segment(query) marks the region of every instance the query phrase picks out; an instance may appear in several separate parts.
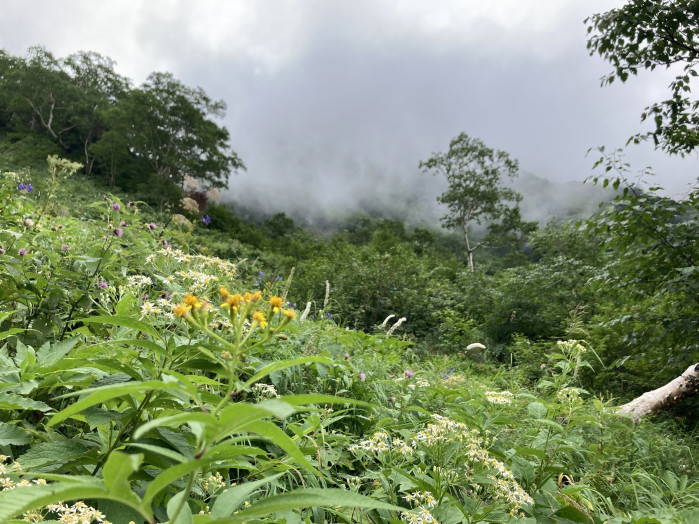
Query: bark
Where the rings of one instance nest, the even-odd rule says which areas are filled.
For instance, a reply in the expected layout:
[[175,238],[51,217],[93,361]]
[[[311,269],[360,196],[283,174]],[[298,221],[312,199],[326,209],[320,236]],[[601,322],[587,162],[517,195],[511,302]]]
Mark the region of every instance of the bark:
[[647,392],[621,407],[617,413],[630,414],[635,421],[639,421],[643,416],[654,413],[660,410],[665,409],[673,405],[682,399],[695,394],[699,391],[699,363],[690,366],[684,373],[667,384],[653,391]]

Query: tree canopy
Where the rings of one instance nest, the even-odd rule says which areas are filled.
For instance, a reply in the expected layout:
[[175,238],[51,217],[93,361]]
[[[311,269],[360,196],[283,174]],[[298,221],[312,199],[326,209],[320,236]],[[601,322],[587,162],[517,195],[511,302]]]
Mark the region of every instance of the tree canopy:
[[115,72],[115,61],[94,52],[78,52],[60,60],[42,47],[31,47],[26,58],[16,57],[0,51],[0,130],[11,133],[38,133],[48,137],[60,146],[69,157],[83,162],[86,173],[104,177],[111,185],[150,187],[155,199],[170,193],[169,188],[181,187],[186,175],[198,180],[202,187],[227,187],[229,174],[246,166],[231,147],[229,131],[215,121],[225,117],[225,102],[211,99],[202,88],[188,87],[169,73],[152,73],[142,85],[134,88],[128,79]]
[[613,71],[601,79],[604,85],[611,84],[616,78],[625,83],[631,75],[637,75],[640,70],[654,70],[657,66],[671,67],[678,73],[669,85],[671,97],[646,107],[641,116],[642,121],[650,120],[656,128],[651,131],[637,134],[629,140],[637,143],[643,139],[652,138],[658,147],[668,153],[684,155],[693,151],[699,146],[699,100],[691,97],[691,84],[698,74],[695,68],[699,60],[699,0],[631,0],[620,8],[593,15],[587,19],[589,38],[587,45],[591,55],[597,53],[612,65]]

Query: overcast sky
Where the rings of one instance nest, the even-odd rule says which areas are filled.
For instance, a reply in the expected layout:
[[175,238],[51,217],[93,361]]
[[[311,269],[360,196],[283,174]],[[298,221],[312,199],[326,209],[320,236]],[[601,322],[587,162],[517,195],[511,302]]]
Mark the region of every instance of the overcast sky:
[[[582,180],[590,175],[594,157],[585,157],[589,147],[622,147],[628,137],[641,130],[639,116],[645,106],[666,96],[670,76],[662,71],[642,75],[627,84],[601,88],[599,78],[610,69],[600,58],[587,55],[585,17],[624,4],[613,0],[245,0],[122,0],[109,2],[82,0],[0,0],[0,47],[22,57],[30,45],[41,44],[60,58],[79,50],[91,50],[115,59],[118,72],[140,84],[151,71],[169,71],[189,86],[201,86],[213,98],[226,100],[229,112],[223,123],[230,131],[233,146],[249,168],[231,179],[230,196],[269,211],[290,209],[293,204],[340,208],[358,200],[374,202],[383,197],[432,200],[440,191],[439,181],[419,172],[418,163],[437,151],[446,151],[450,140],[463,131],[519,159],[522,170],[555,181]],[[654,180],[673,194],[684,193],[697,175],[697,156],[671,159],[647,146],[631,146],[626,157],[638,171],[649,164],[657,174]]]

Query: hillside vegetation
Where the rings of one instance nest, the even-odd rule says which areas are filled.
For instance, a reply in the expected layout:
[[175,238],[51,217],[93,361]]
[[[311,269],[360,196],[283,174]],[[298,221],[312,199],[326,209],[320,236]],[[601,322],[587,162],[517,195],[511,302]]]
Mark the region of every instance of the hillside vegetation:
[[[114,72],[112,60],[87,51],[60,59],[38,46],[24,58],[0,54],[0,522],[210,523],[413,522],[645,523],[696,522],[699,500],[696,391],[673,392],[662,407],[639,421],[619,411],[621,404],[670,381],[699,362],[699,242],[699,185],[682,197],[668,198],[661,189],[632,183],[621,152],[601,152],[592,183],[611,192],[597,213],[574,221],[528,222],[521,217],[519,193],[501,180],[518,176],[518,161],[463,133],[420,166],[445,179],[443,227],[414,227],[377,214],[348,218],[320,236],[282,213],[247,221],[219,199],[231,173],[246,167],[231,147],[227,130],[216,123],[226,105],[164,73],[154,73],[138,88]],[[699,14],[691,3],[639,0],[590,19],[590,49],[611,62],[615,71],[604,81],[627,81],[641,69],[681,62],[689,66],[671,86],[673,99],[646,108],[657,129],[629,140],[652,139],[669,154],[688,154],[696,147],[696,102],[687,98],[699,53],[693,28]],[[579,214],[584,205],[560,213],[567,218]]]

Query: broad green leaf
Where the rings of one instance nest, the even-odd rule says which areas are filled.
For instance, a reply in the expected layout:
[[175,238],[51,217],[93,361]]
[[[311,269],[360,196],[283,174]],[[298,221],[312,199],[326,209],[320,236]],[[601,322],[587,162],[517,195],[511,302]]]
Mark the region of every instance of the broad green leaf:
[[560,432],[564,432],[565,431],[564,427],[560,424],[554,421],[548,419],[540,418],[538,419],[534,419],[534,422],[552,427],[556,429]]
[[113,495],[125,499],[132,499],[137,505],[140,501],[134,492],[131,490],[131,486],[128,480],[129,476],[138,470],[143,458],[143,454],[132,455],[117,451],[113,451],[104,465],[103,470],[103,478],[108,491]]
[[75,337],[70,339],[52,344],[45,343],[36,353],[36,359],[40,370],[51,366],[67,355],[76,345],[80,339]]
[[112,495],[107,492],[102,481],[98,479],[91,479],[81,478],[79,482],[57,483],[45,485],[33,485],[0,491],[0,522],[7,522],[13,518],[19,518],[28,511],[40,508],[53,503],[90,499],[108,499],[120,502],[136,510],[148,521],[154,521],[149,509],[135,504],[130,500],[126,500]]
[[77,440],[61,440],[63,441],[42,442],[33,446],[23,455],[19,456],[19,461],[24,469],[29,470],[40,468],[52,464],[62,464],[67,462],[86,453],[88,449],[83,443]]
[[174,496],[167,504],[167,512],[170,519],[169,524],[192,524],[193,520],[191,510],[187,502],[189,495],[189,491],[181,491]]
[[218,426],[219,423],[213,414],[201,412],[186,412],[174,415],[156,418],[138,427],[134,434],[134,438],[138,439],[142,437],[149,431],[158,427],[177,427],[190,422],[195,422],[209,426]]
[[31,442],[31,434],[25,430],[19,427],[1,422],[0,423],[0,445],[16,445],[16,446],[28,444]]
[[112,316],[104,316],[90,317],[79,319],[82,323],[87,324],[93,323],[111,325],[121,327],[125,327],[137,331],[151,335],[155,340],[161,340],[161,337],[158,331],[149,324],[136,320],[133,317],[118,315]]
[[532,417],[540,419],[546,416],[548,409],[540,402],[531,402],[527,407],[528,412]]
[[249,423],[246,427],[246,431],[254,433],[263,437],[281,448],[302,467],[309,472],[315,475],[322,476],[300,451],[296,444],[284,431],[274,424],[267,421],[259,420]]
[[376,500],[369,497],[345,490],[334,488],[308,488],[263,498],[253,503],[252,507],[240,511],[236,514],[223,518],[212,520],[210,524],[230,524],[248,522],[254,517],[262,517],[276,512],[294,509],[314,507],[352,507],[368,509],[381,509],[399,512],[406,510],[404,508]]
[[206,461],[194,460],[172,466],[161,472],[148,486],[143,498],[143,504],[150,504],[155,496],[164,489],[180,478],[206,465]]
[[121,396],[139,392],[143,393],[149,391],[173,391],[178,392],[183,390],[176,384],[166,384],[160,381],[148,381],[144,382],[132,382],[110,385],[79,392],[72,393],[62,396],[65,397],[87,394],[87,397],[75,403],[53,416],[46,426],[51,427],[82,411],[87,408]]
[[290,367],[303,364],[315,362],[333,365],[333,361],[325,357],[317,356],[306,356],[292,359],[274,362],[265,366],[256,373],[240,388],[241,390],[247,388],[264,377],[274,372]]
[[345,398],[324,394],[299,394],[295,395],[284,395],[278,399],[294,406],[299,406],[311,404],[347,404],[368,407],[373,407],[371,403],[355,399],[356,398]]
[[260,487],[265,485],[275,480],[285,473],[281,473],[259,480],[245,483],[229,488],[218,496],[211,510],[211,518],[218,519],[230,516],[236,510],[241,506],[251,493]]

